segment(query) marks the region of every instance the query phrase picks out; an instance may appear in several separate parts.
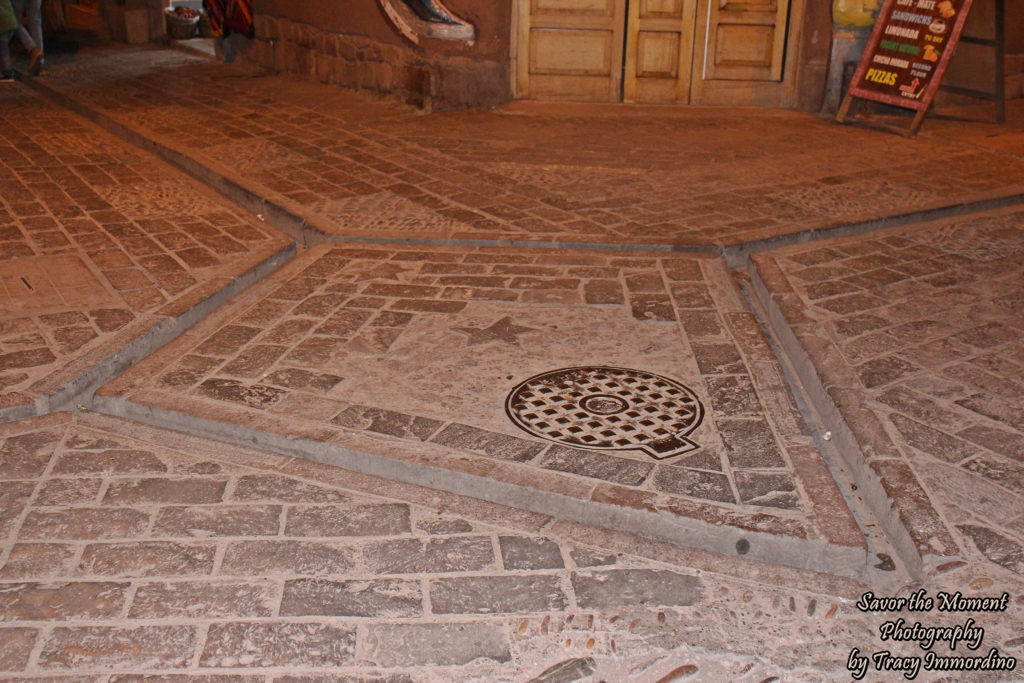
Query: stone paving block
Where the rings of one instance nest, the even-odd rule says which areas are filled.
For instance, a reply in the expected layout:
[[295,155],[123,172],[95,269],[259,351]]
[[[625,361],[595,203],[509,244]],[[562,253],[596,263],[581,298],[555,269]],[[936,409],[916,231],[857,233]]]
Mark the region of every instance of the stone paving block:
[[711,407],[715,414],[727,416],[757,415],[763,411],[753,384],[747,375],[733,375],[721,377],[708,377],[707,382]]
[[947,462],[954,463],[960,462],[978,453],[977,449],[962,441],[948,434],[896,413],[890,413],[888,417],[907,444],[923,452]]
[[419,617],[423,615],[422,597],[419,582],[394,580],[376,581],[357,580],[349,581],[330,581],[322,579],[299,579],[285,582],[284,591],[280,609],[280,616],[314,616],[400,618]]
[[752,472],[743,470],[735,472],[735,480],[740,499],[743,503],[788,509],[796,509],[799,504],[799,496],[795,490],[795,485],[791,477],[786,474]]
[[254,474],[240,477],[235,484],[231,497],[235,501],[258,501],[302,503],[343,503],[349,500],[348,496],[338,491],[310,484],[293,478],[272,475]]
[[266,678],[255,675],[228,675],[166,674],[122,674],[109,677],[109,683],[187,683],[191,681],[202,683],[263,683]]
[[201,655],[200,666],[207,667],[326,667],[343,666],[354,662],[356,635],[354,628],[318,623],[301,624],[293,623],[238,623],[211,624]]
[[262,575],[340,575],[350,573],[356,567],[357,549],[348,545],[311,541],[234,541],[227,546],[219,574],[245,576],[252,572]]
[[634,318],[641,321],[658,321],[667,322],[676,320],[675,312],[673,308],[671,299],[666,294],[649,294],[642,293],[630,295],[629,299]]
[[612,457],[590,451],[562,446],[552,446],[544,453],[539,462],[540,466],[546,469],[550,469],[613,482],[626,485],[637,485],[643,482],[654,467],[652,463]]
[[152,669],[183,668],[189,664],[196,646],[196,632],[190,626],[141,626],[132,628],[97,626],[57,627],[46,637],[38,660],[40,668],[52,671],[91,668],[134,671]]
[[599,567],[615,565],[617,562],[617,556],[613,553],[603,552],[591,548],[581,547],[571,549],[570,555],[574,564],[579,568]]
[[708,375],[746,373],[746,367],[735,345],[730,343],[695,343],[691,345],[701,373]]
[[6,538],[14,529],[28,501],[35,489],[35,484],[31,482],[0,482],[0,538]]
[[996,564],[1009,570],[1021,574],[1024,570],[1024,546],[1005,536],[986,527],[965,524],[957,525],[958,529],[967,536],[984,556]]
[[[65,506],[86,503],[96,503],[103,482],[99,479],[85,480],[77,480],[60,479],[47,481],[35,499],[35,504],[39,506]],[[0,492],[0,499],[2,499],[2,492]]]
[[416,439],[426,441],[445,423],[420,416],[409,415],[398,412],[364,406],[349,406],[331,420],[332,423],[345,427],[362,429],[386,435]]
[[39,543],[15,543],[11,549],[5,563],[0,570],[0,579],[19,579],[48,578],[54,576],[69,576],[73,571],[78,548],[69,544]]
[[964,469],[981,475],[995,482],[1012,491],[1024,491],[1024,468],[1014,463],[1008,463],[994,456],[985,454],[962,464]]
[[87,540],[109,538],[126,538],[142,536],[149,524],[150,514],[139,510],[124,507],[119,509],[74,507],[42,510],[30,510],[21,527],[20,536],[27,540]]
[[994,427],[984,424],[978,424],[959,431],[957,435],[967,440],[1022,463],[1024,463],[1024,436],[1008,430]]
[[499,662],[506,662],[512,659],[511,643],[505,629],[498,625],[487,623],[459,623],[455,624],[374,624],[368,630],[368,659],[377,665],[383,667],[426,666],[446,666],[466,664],[479,659],[487,659]]
[[214,583],[203,581],[180,581],[182,582],[144,583],[136,589],[128,615],[132,619],[161,619],[181,617],[192,618],[248,618],[273,616],[277,601],[277,588],[268,582],[252,583]]
[[180,504],[200,504],[221,502],[227,481],[202,478],[181,479],[161,478],[148,478],[137,480],[123,480],[112,482],[103,499],[104,504],[111,505]]
[[287,393],[282,390],[272,387],[260,385],[249,386],[234,380],[223,378],[212,378],[204,381],[197,388],[198,393],[209,398],[227,401],[255,408],[263,408],[276,402]]
[[735,498],[728,478],[723,474],[679,467],[659,467],[654,475],[653,484],[657,489],[665,492],[691,496],[708,500],[715,500],[726,503],[735,503]]
[[690,606],[702,603],[705,597],[704,584],[698,577],[662,570],[612,570],[577,572],[571,576],[577,603],[581,609],[620,609],[647,604]]
[[49,584],[27,583],[0,585],[0,610],[8,621],[37,621],[41,620],[64,621],[79,619],[109,619],[119,615],[124,604],[129,586],[127,583],[98,582],[77,582],[61,584]]
[[41,431],[32,433],[8,437],[0,447],[0,477],[7,478],[23,478],[39,476],[51,459],[54,447],[60,438],[59,434],[49,431]]
[[532,459],[545,448],[543,444],[533,442],[456,423],[447,426],[430,440],[442,445],[479,452],[492,457],[520,462]]
[[557,569],[565,567],[559,545],[547,539],[521,536],[499,536],[498,540],[503,565],[506,570],[524,570]]
[[270,536],[278,534],[282,508],[276,505],[236,505],[232,506],[209,507],[171,506],[161,508],[157,514],[152,533],[156,536],[185,537],[244,536]]
[[564,609],[569,603],[557,575],[523,575],[519,576],[479,576],[435,579],[430,582],[430,596],[432,611],[436,614],[491,614],[540,612]]
[[0,629],[0,671],[23,671],[27,665],[35,643],[38,632],[35,628],[10,627]]
[[406,533],[411,530],[409,506],[402,504],[374,504],[341,507],[327,506],[297,506],[289,508],[284,533],[291,536],[315,536],[319,537],[342,536],[382,536]]
[[410,574],[479,571],[495,567],[494,551],[489,537],[457,536],[445,538],[432,538],[427,540],[411,539],[398,539],[367,544],[363,550],[364,561],[373,572],[384,574]]
[[80,574],[122,577],[173,576],[207,575],[212,571],[216,549],[213,545],[200,543],[188,544],[157,541],[110,544],[89,544],[84,550],[79,567]]
[[730,461],[734,467],[765,468],[784,467],[784,462],[769,427],[762,419],[722,419],[717,421],[718,427]]

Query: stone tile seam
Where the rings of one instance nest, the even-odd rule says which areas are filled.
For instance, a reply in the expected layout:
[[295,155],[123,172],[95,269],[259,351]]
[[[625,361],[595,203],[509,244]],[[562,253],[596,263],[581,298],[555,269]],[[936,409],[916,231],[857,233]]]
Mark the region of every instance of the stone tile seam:
[[[607,518],[603,523],[630,533],[656,537],[684,546],[693,545],[728,556],[735,553],[734,543],[742,538],[755,540],[745,557],[863,580],[868,556],[862,550],[833,546],[819,539],[813,541],[776,536],[762,532],[733,529],[724,534],[722,527],[691,519],[669,519],[666,515],[635,509],[618,509],[605,505],[489,480],[475,475],[454,472],[416,463],[408,463],[349,449],[250,429],[138,404],[122,398],[97,396],[95,410],[174,430],[186,430],[197,435],[340,466],[365,474],[454,493],[592,525],[597,517]],[[793,565],[792,558],[801,558],[805,564]]]
[[845,224],[826,225],[779,237],[729,245],[631,244],[627,243],[573,242],[514,240],[401,238],[326,235],[299,214],[259,194],[259,190],[250,189],[229,170],[215,171],[190,155],[170,148],[153,140],[106,115],[34,79],[26,81],[32,88],[104,129],[147,151],[156,155],[251,211],[273,218],[270,222],[285,229],[305,247],[325,241],[338,242],[358,241],[390,244],[416,244],[442,246],[504,246],[561,249],[567,248],[618,251],[713,252],[721,256],[732,269],[741,269],[751,254],[794,244],[868,232],[886,227],[891,227],[1008,206],[1024,204],[1024,193],[1015,193],[953,204]]

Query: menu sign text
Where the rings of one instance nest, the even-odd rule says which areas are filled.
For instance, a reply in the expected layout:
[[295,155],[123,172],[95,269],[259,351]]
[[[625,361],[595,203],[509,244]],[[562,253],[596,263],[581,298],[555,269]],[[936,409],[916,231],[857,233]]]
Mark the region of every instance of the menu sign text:
[[926,110],[930,104],[961,31],[973,0],[886,0],[881,10],[873,32],[853,79],[849,94],[853,96],[920,111]]

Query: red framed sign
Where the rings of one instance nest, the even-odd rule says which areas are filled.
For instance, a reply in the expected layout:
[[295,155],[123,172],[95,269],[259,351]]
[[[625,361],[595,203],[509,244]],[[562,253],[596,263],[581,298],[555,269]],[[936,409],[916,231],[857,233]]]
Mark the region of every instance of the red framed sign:
[[[842,121],[849,106],[850,97],[867,99],[917,111],[922,115],[930,105],[958,40],[973,0],[885,0],[867,46],[856,71],[838,119]],[[914,131],[920,122],[915,119]]]

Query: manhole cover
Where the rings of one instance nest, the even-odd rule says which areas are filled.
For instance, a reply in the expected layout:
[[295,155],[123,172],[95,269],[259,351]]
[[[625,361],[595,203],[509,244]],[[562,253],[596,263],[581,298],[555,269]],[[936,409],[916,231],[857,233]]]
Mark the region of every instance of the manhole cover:
[[604,450],[640,450],[657,459],[663,459],[696,450],[699,446],[686,438],[702,421],[704,408],[691,390],[677,381],[645,371],[614,367],[590,366],[554,370],[530,378],[515,387],[506,399],[506,413],[519,427],[536,436],[570,446]]

